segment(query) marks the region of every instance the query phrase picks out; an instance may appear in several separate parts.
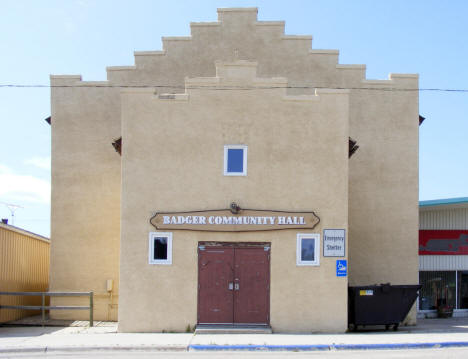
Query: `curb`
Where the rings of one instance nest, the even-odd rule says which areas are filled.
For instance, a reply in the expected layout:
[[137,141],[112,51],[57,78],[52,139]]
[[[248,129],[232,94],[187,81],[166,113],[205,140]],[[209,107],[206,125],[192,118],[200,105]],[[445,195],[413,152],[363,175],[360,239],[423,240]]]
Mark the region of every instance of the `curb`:
[[407,349],[432,349],[458,347],[468,347],[468,341],[464,341],[460,342],[439,342],[417,343],[403,343],[381,344],[332,344],[296,345],[189,345],[187,350],[198,351],[316,351],[349,350],[384,350]]
[[123,351],[127,352],[134,351],[175,351],[179,352],[186,351],[333,351],[356,350],[385,350],[408,349],[432,349],[445,348],[468,347],[468,341],[438,342],[375,344],[323,344],[301,345],[217,345],[213,344],[207,345],[199,345],[195,344],[187,345],[166,345],[162,346],[154,345],[122,346],[58,346],[16,347],[4,348],[0,349],[0,353],[31,353],[68,352],[109,351]]
[[0,349],[0,354],[5,353],[39,353],[62,352],[70,352],[107,351],[127,351],[125,352],[134,351],[163,351],[184,352],[188,349],[186,345],[167,345],[163,346],[149,345],[140,345],[138,346],[60,346],[62,347],[57,346],[17,347],[4,348]]

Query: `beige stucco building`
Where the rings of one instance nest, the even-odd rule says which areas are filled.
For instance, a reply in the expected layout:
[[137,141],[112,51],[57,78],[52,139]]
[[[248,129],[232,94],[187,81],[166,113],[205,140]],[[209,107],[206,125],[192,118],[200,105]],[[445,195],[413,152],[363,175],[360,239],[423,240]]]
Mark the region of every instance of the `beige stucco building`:
[[[95,291],[95,319],[119,320],[119,331],[183,331],[198,324],[257,324],[269,326],[276,332],[346,331],[347,325],[347,286],[378,283],[409,284],[418,283],[418,91],[418,75],[391,74],[388,80],[367,80],[364,65],[338,65],[338,51],[311,49],[311,36],[285,35],[283,21],[258,22],[256,8],[218,9],[219,21],[210,23],[191,23],[191,37],[163,37],[163,51],[135,52],[135,66],[109,67],[107,82],[82,81],[80,76],[51,76],[52,174],[51,291]],[[350,158],[349,137],[357,141],[359,150]],[[60,312],[54,316],[77,317],[76,313]],[[111,147],[113,140],[121,155]]]

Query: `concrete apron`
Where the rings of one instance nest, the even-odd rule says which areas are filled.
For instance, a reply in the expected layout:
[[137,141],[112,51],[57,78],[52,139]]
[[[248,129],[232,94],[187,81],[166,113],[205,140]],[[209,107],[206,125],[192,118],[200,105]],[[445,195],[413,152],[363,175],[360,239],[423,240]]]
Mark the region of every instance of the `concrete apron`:
[[398,332],[379,330],[340,334],[309,334],[305,335],[283,334],[208,334],[198,335],[191,333],[118,333],[116,323],[111,326],[81,327],[69,327],[65,328],[53,327],[0,327],[0,353],[26,352],[101,351],[215,351],[298,351],[355,350],[401,349],[418,349],[468,347],[468,320],[464,318],[452,318],[450,319],[425,319],[419,321],[418,326],[412,327],[402,327]]

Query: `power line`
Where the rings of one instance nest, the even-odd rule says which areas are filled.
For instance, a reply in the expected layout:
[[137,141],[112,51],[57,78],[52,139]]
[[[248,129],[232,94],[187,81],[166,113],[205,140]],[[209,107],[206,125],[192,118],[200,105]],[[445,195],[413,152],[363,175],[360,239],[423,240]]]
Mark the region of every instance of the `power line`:
[[468,89],[444,88],[405,88],[383,87],[342,87],[320,86],[307,85],[301,86],[235,86],[225,86],[221,87],[217,86],[193,86],[163,85],[134,85],[90,84],[68,85],[55,85],[33,84],[0,84],[0,88],[133,88],[140,89],[144,88],[153,89],[165,89],[163,88],[172,89],[194,89],[217,90],[257,90],[284,89],[325,89],[348,90],[360,90],[383,91],[408,92],[445,92],[468,93]]

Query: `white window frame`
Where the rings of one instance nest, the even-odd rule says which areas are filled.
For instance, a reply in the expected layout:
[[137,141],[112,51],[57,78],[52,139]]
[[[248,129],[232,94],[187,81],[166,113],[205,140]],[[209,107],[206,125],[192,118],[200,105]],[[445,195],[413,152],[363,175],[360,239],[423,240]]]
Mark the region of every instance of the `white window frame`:
[[[247,156],[248,146],[246,145],[225,145],[224,148],[224,175],[227,176],[247,176]],[[243,172],[229,172],[227,171],[228,167],[228,150],[231,149],[243,149]]]
[[[320,254],[321,256],[320,247],[320,233],[298,233],[296,243],[296,266],[320,266]],[[302,261],[301,259],[302,239],[315,239],[315,261]]]
[[[171,265],[172,263],[172,232],[150,232],[149,235],[149,264],[166,265]],[[167,259],[163,260],[159,259],[154,259],[154,238],[156,237],[162,237],[167,238]]]

